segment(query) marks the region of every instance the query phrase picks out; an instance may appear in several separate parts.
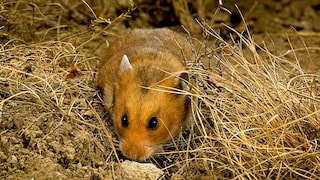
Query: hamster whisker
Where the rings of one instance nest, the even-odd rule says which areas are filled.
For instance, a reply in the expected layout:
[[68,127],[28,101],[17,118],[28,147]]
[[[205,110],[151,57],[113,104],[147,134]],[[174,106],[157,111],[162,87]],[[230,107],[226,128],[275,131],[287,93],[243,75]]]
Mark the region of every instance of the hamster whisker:
[[120,151],[120,142],[117,140],[113,140],[113,142],[114,146],[117,151]]
[[147,160],[151,161],[149,162],[152,163],[157,165],[157,167],[163,168],[164,164],[163,165],[163,160],[158,157],[159,158],[155,157],[151,156],[153,157],[151,157]]

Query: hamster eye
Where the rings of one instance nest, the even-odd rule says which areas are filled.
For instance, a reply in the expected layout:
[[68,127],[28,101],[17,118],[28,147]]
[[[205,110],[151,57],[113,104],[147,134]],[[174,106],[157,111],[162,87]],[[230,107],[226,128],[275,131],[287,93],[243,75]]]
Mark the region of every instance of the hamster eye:
[[129,124],[127,114],[124,114],[121,119],[122,126],[126,128],[126,126],[127,128]]
[[152,117],[149,121],[148,125],[148,129],[151,130],[155,130],[158,126],[158,122],[157,117]]

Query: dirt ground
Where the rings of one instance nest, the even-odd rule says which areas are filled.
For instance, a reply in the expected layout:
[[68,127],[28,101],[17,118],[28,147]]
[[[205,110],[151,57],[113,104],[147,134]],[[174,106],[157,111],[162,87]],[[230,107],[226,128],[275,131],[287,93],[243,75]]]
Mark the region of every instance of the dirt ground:
[[[207,0],[186,3],[188,11],[184,9],[178,9],[176,4],[169,0],[151,1],[135,1],[136,8],[131,8],[132,12],[118,17],[123,13],[130,11],[130,2],[125,0],[117,1],[107,0],[93,1],[43,1],[39,0],[29,1],[1,1],[0,5],[0,151],[0,179],[117,179],[117,174],[113,174],[117,168],[117,161],[111,148],[110,139],[99,122],[101,118],[115,142],[116,138],[109,114],[105,112],[100,96],[95,87],[96,68],[100,53],[114,37],[119,36],[127,30],[134,27],[142,28],[169,27],[178,31],[182,31],[180,24],[185,26],[193,37],[201,38],[203,34],[201,27],[193,18],[212,24],[212,28],[220,32],[222,37],[228,42],[237,41],[231,38],[233,33],[227,26],[231,27],[241,32],[248,27],[253,39],[258,45],[268,49],[273,55],[285,57],[291,61],[299,61],[302,69],[307,73],[320,74],[320,0],[303,1],[299,0],[273,0],[257,1],[253,0],[239,1],[224,1],[219,13],[215,15],[219,1]],[[150,160],[160,168],[167,167],[162,178],[167,179],[173,178],[178,179],[190,178],[199,179],[211,179],[211,175],[196,170],[186,175],[173,176],[180,166],[173,166],[174,162],[164,161],[166,158],[174,160],[174,155],[167,157],[165,155],[156,162]],[[70,72],[70,68],[75,62],[84,74],[75,77]],[[104,17],[95,21],[95,16]],[[240,11],[246,23],[242,22]],[[290,53],[293,48],[296,53]],[[118,158],[123,159],[120,153]]]

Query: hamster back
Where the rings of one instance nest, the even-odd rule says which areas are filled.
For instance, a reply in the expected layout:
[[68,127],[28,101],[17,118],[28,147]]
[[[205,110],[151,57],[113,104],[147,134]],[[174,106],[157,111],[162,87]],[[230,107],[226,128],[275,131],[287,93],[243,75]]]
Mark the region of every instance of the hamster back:
[[190,98],[184,94],[190,89],[188,85],[185,62],[193,58],[189,44],[181,35],[168,29],[160,29],[146,30],[136,29],[117,39],[105,50],[100,62],[98,76],[98,87],[102,90],[104,104],[107,110],[111,112],[120,144],[120,149],[123,155],[132,160],[143,161],[158,152],[162,152],[162,145],[178,134],[188,119],[190,112]]

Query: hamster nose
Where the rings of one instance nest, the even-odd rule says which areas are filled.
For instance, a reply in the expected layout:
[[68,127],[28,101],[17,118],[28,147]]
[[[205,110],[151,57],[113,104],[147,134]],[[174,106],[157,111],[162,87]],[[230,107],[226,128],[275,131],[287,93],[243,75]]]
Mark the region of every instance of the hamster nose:
[[133,144],[132,144],[125,142],[121,143],[120,144],[120,149],[122,153],[125,157],[135,161],[143,162],[144,161],[151,156],[153,151],[152,152],[152,147],[147,145],[145,143]]

